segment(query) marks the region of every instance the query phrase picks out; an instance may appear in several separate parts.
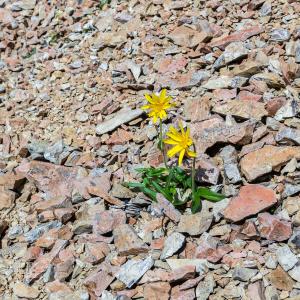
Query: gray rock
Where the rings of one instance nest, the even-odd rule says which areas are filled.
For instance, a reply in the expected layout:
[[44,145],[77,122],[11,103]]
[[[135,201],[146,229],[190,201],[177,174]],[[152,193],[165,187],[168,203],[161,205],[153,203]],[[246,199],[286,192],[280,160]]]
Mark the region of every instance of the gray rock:
[[296,231],[294,231],[294,232],[289,240],[289,245],[294,248],[299,249],[300,249],[300,230]]
[[29,243],[33,243],[34,242],[43,234],[51,229],[56,228],[60,228],[62,225],[62,223],[56,220],[54,221],[50,221],[50,222],[37,225],[36,227],[24,234],[25,241]]
[[280,300],[279,295],[276,288],[274,286],[270,285],[265,288],[265,294],[264,292],[265,298],[267,300]]
[[223,212],[224,210],[228,205],[230,201],[230,198],[226,198],[222,200],[215,203],[214,202],[213,209],[213,213],[215,220],[215,222],[218,222],[223,216]]
[[286,244],[285,246],[278,248],[276,252],[277,258],[280,265],[285,271],[287,271],[291,269],[297,264],[298,260],[296,256],[290,249]]
[[97,126],[96,129],[96,133],[100,135],[108,132],[112,131],[118,127],[123,124],[131,121],[135,119],[143,114],[143,111],[140,109],[131,110],[127,108],[121,110],[117,113],[110,119],[105,121]]
[[300,131],[299,129],[295,129],[288,127],[285,127],[281,128],[277,134],[276,133],[275,140],[278,142],[284,142],[284,143],[288,142],[292,142],[292,144],[300,145]]
[[126,288],[131,288],[153,265],[154,261],[150,256],[143,260],[141,259],[136,260],[134,259],[129,260],[124,264],[123,264],[118,272],[117,271],[116,277],[121,281],[128,287]]
[[161,256],[160,258],[163,260],[171,256],[181,249],[185,242],[185,236],[180,233],[176,232],[174,232],[165,240],[164,245],[164,247],[162,251]]
[[55,275],[54,265],[50,264],[47,269],[45,273],[43,275],[43,282],[46,283],[53,281],[54,281],[54,273]]
[[232,277],[235,281],[236,280],[247,282],[248,281],[257,274],[258,270],[254,269],[247,268],[241,267],[236,267],[233,272]]
[[271,15],[272,9],[272,3],[270,1],[266,1],[263,5],[260,10],[260,12],[259,12],[262,17],[266,16]]
[[230,183],[236,183],[241,181],[242,179],[238,168],[237,157],[237,152],[233,146],[229,145],[229,146],[224,147],[220,153],[220,155],[223,160],[224,167],[224,171],[225,175]]
[[289,271],[288,272],[288,273],[292,278],[298,282],[300,282],[300,264],[299,262]]
[[72,69],[76,69],[81,68],[83,64],[81,60],[77,60],[75,61],[70,64],[70,68]]
[[298,184],[294,184],[286,183],[285,186],[284,190],[282,194],[283,199],[284,198],[294,195],[300,191],[300,185]]
[[8,231],[7,236],[10,239],[14,239],[19,236],[23,233],[23,227],[20,225],[15,225],[17,226],[10,227]]
[[250,50],[246,49],[243,42],[233,42],[228,45],[223,53],[215,62],[213,66],[213,68],[217,70],[218,69],[230,63],[243,58],[246,57],[249,51]]
[[75,116],[75,119],[80,122],[84,122],[88,121],[88,120],[90,116],[87,112],[84,112],[78,111]]
[[58,141],[52,145],[46,148],[44,152],[44,158],[49,161],[55,164],[62,164],[62,163],[68,156],[70,152],[65,148],[65,143],[64,145],[63,140],[60,140]]
[[213,274],[208,274],[204,279],[204,280],[199,283],[196,289],[196,294],[197,300],[206,300],[208,299],[210,294],[212,294],[216,285],[216,284],[212,275]]
[[280,121],[285,120],[283,119],[291,118],[295,116],[299,113],[300,110],[299,105],[296,100],[289,100],[288,102],[277,111],[275,117],[274,115],[275,120]]
[[271,255],[269,255],[266,260],[265,263],[266,267],[270,269],[276,269],[278,263],[276,259]]
[[272,41],[276,41],[281,42],[286,41],[290,39],[290,34],[288,30],[282,28],[278,28],[271,31],[270,36],[270,40]]

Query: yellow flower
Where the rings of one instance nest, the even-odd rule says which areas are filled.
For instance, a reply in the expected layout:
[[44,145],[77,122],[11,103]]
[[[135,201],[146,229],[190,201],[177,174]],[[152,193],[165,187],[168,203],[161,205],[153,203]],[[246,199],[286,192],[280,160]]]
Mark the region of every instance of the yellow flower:
[[166,110],[175,105],[169,101],[173,98],[169,97],[171,96],[167,96],[167,91],[168,90],[164,89],[160,92],[159,96],[152,92],[152,96],[148,94],[145,94],[145,98],[150,103],[141,107],[141,108],[145,110],[149,110],[148,116],[153,118],[153,123],[156,123],[158,119],[162,120],[167,117],[167,115]]
[[167,152],[168,157],[172,157],[178,153],[179,153],[179,155],[178,164],[181,165],[182,163],[183,158],[185,155],[189,157],[196,157],[196,152],[189,150],[190,146],[194,145],[193,144],[193,141],[190,135],[190,131],[189,127],[185,132],[181,124],[179,124],[180,128],[180,131],[177,131],[172,125],[169,130],[170,131],[165,134],[170,138],[164,140],[164,143],[168,144],[175,145],[174,147]]

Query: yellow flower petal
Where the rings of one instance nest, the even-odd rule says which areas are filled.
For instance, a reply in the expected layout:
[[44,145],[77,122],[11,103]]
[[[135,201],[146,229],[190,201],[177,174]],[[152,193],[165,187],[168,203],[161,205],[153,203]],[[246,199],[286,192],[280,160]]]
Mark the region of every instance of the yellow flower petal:
[[165,99],[166,98],[166,94],[167,90],[166,89],[162,89],[161,94],[160,92],[160,97],[161,99]]
[[167,152],[168,157],[170,157],[170,158],[174,156],[174,155],[182,150],[182,146],[181,145],[177,145],[175,146]]
[[197,156],[196,152],[189,150],[187,150],[187,155],[190,157],[196,157]]
[[149,103],[153,104],[153,100],[151,96],[149,94],[145,94],[144,96]]
[[150,108],[150,105],[145,105],[141,107],[142,110],[146,110]]
[[176,141],[181,142],[181,137],[177,135],[172,134],[174,133],[167,132],[169,133],[166,133],[167,136]]
[[185,149],[182,149],[180,152],[179,158],[178,161],[179,166],[182,165],[183,158],[185,153]]
[[178,143],[178,142],[172,139],[167,139],[163,140],[164,143],[173,145],[177,145]]

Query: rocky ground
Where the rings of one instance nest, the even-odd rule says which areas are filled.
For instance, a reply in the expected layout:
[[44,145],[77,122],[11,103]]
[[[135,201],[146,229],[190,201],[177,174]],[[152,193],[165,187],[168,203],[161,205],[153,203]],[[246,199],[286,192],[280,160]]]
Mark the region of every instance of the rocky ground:
[[[0,231],[1,237],[0,260],[0,293],[3,300],[17,299],[120,300],[135,299],[186,300],[249,299],[253,300],[300,299],[300,106],[300,3],[296,0],[155,0],[105,1],[72,1],[0,0]],[[197,180],[200,185],[207,186],[226,195],[226,199],[216,203],[204,201],[202,212],[192,215],[189,207],[177,209],[159,194],[157,203],[151,203],[147,197],[122,186],[123,181],[139,180],[135,168],[142,166],[159,166],[163,160],[157,148],[155,127],[140,108],[145,102],[143,94],[158,91],[165,86],[177,105],[171,112],[164,129],[180,120],[190,127],[197,147]]]

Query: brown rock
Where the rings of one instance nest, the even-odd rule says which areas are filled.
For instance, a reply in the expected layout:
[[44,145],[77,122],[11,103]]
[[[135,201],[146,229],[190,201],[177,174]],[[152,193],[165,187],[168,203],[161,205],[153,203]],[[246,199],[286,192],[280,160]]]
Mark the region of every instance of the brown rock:
[[293,158],[300,159],[300,147],[278,147],[270,145],[267,145],[262,148],[252,152],[246,155],[241,159],[240,163],[242,172],[246,177],[248,181],[252,181],[261,176],[266,174],[290,161]]
[[0,189],[0,210],[10,208],[13,204],[16,198],[16,193],[12,191],[6,190],[1,191]]
[[183,26],[176,27],[168,36],[174,43],[180,46],[186,47],[193,48],[199,44],[208,40],[212,37],[205,32],[200,32],[183,25]]
[[258,102],[262,100],[262,95],[256,94],[246,91],[241,91],[238,96],[238,99],[241,101],[251,101]]
[[254,184],[256,185],[248,185],[241,188],[238,196],[233,198],[230,202],[226,208],[224,212],[224,217],[229,220],[235,222],[242,220],[247,217],[254,215],[272,206],[277,203],[276,195],[273,190],[260,185]]
[[14,294],[14,295],[19,297],[22,298],[31,299],[35,299],[39,296],[40,292],[39,290],[33,287],[28,286],[20,282],[16,283],[13,288]]
[[243,145],[249,143],[251,140],[255,124],[256,123],[251,120],[242,123],[232,124],[225,123],[221,118],[215,117],[211,118],[202,122],[196,122],[191,125],[191,133],[195,142],[197,152],[202,153],[217,143],[220,142],[226,143],[227,142],[235,144]]
[[24,185],[25,181],[26,181],[25,177],[20,174],[16,174],[13,172],[8,172],[1,176],[0,177],[0,188],[2,185],[5,189],[10,190],[15,190],[20,191]]
[[265,238],[269,240],[278,241],[283,241],[287,240],[291,237],[292,233],[292,227],[290,222],[283,220],[276,216],[274,216],[268,213],[262,213],[258,215],[258,217],[259,227],[258,227],[260,235]]
[[184,114],[186,118],[191,120],[191,122],[197,121],[201,121],[209,118],[211,114],[210,111],[210,99],[207,97],[200,97],[202,98],[193,99],[187,98],[184,104]]
[[137,235],[133,228],[128,224],[122,224],[115,228],[113,232],[114,240],[115,245],[118,251],[121,256],[125,255],[129,255],[143,253],[147,252],[149,250],[148,248]]
[[273,286],[279,290],[290,291],[293,289],[294,281],[288,274],[288,273],[283,270],[279,265],[276,269],[271,271],[267,276]]
[[156,282],[154,283],[150,283],[145,285],[144,288],[144,298],[148,300],[158,300],[156,299],[164,300],[168,300],[171,288],[170,284],[166,282]]
[[271,116],[275,116],[276,112],[283,106],[287,103],[287,99],[284,97],[277,97],[269,100],[266,105],[266,110],[268,111],[268,115]]
[[256,35],[264,31],[263,27],[257,26],[253,26],[253,27],[238,31],[229,35],[218,38],[213,39],[210,43],[209,46],[214,47],[218,47],[222,49],[223,49],[228,45],[233,42],[244,41],[251,37],[252,36]]
[[50,282],[46,284],[46,290],[49,294],[54,293],[60,292],[65,293],[71,293],[73,292],[71,288],[65,283],[61,282],[57,280]]
[[187,233],[192,236],[199,235],[208,230],[212,222],[213,218],[212,214],[207,211],[203,211],[198,213],[190,215],[182,215],[180,219],[180,221],[178,225],[177,231],[183,233]]

